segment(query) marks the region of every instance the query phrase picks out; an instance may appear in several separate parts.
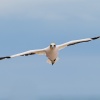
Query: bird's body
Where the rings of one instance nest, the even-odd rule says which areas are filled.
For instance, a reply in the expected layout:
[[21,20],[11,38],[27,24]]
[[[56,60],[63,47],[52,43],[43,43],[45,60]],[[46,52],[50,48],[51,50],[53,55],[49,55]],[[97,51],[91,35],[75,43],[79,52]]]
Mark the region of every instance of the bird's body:
[[87,42],[98,39],[100,38],[100,36],[97,37],[89,38],[77,40],[72,41],[64,43],[60,45],[56,45],[55,43],[51,43],[50,46],[47,47],[47,48],[35,50],[31,50],[21,53],[9,56],[1,57],[0,56],[0,60],[12,58],[20,56],[25,56],[37,54],[42,55],[46,55],[48,59],[47,61],[48,63],[53,65],[56,61],[57,63],[58,58],[58,54],[60,50],[64,49],[66,47],[80,43],[85,42]]
[[50,64],[54,64],[57,59],[58,55],[58,48],[56,47],[52,48],[48,47],[46,50],[46,56],[48,57],[48,61],[52,63]]

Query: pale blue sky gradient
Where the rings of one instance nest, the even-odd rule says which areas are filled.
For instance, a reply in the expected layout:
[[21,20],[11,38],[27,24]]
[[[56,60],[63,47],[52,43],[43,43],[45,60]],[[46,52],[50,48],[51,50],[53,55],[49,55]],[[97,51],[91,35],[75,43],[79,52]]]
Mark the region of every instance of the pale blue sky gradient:
[[[0,99],[3,100],[61,100],[79,100],[88,100],[92,98],[94,100],[100,100],[100,38],[99,40],[88,42],[90,43],[84,43],[71,46],[63,50],[59,53],[60,60],[53,66],[46,63],[47,58],[44,56],[39,56],[37,55],[25,57],[18,57],[13,59],[0,61]],[[14,54],[18,53],[32,49],[39,49],[43,48],[47,46],[52,42],[59,44],[72,40],[86,38],[91,37],[100,36],[100,0],[1,0],[0,3],[0,56],[5,56]]]

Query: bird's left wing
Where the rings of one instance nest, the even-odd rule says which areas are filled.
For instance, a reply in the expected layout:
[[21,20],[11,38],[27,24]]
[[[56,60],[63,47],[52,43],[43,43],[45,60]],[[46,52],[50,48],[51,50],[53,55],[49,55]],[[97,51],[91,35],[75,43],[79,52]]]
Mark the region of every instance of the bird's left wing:
[[74,45],[79,43],[92,41],[93,40],[100,38],[100,36],[92,38],[81,39],[79,40],[74,40],[60,45],[57,45],[58,49],[60,50],[68,46]]
[[0,60],[12,58],[20,56],[25,56],[37,54],[41,55],[45,55],[46,54],[45,50],[46,52],[46,48],[44,49],[32,50],[31,50],[21,53],[9,56],[1,57],[0,56]]

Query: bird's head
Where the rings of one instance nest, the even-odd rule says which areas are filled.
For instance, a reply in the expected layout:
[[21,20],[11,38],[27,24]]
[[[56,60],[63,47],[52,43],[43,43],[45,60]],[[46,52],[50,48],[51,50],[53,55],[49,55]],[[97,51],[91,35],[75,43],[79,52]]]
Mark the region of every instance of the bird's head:
[[53,49],[57,46],[56,45],[55,43],[51,43],[50,46],[51,49]]

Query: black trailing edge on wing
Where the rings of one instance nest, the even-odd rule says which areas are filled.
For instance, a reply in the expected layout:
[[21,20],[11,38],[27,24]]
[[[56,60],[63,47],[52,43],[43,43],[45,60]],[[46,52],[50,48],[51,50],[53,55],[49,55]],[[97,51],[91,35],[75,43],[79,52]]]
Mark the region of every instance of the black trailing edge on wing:
[[69,46],[74,45],[79,43],[86,42],[90,42],[88,41],[99,39],[100,37],[100,36],[91,38],[90,39],[92,40],[83,41],[78,42],[74,43],[71,43],[66,46]]

